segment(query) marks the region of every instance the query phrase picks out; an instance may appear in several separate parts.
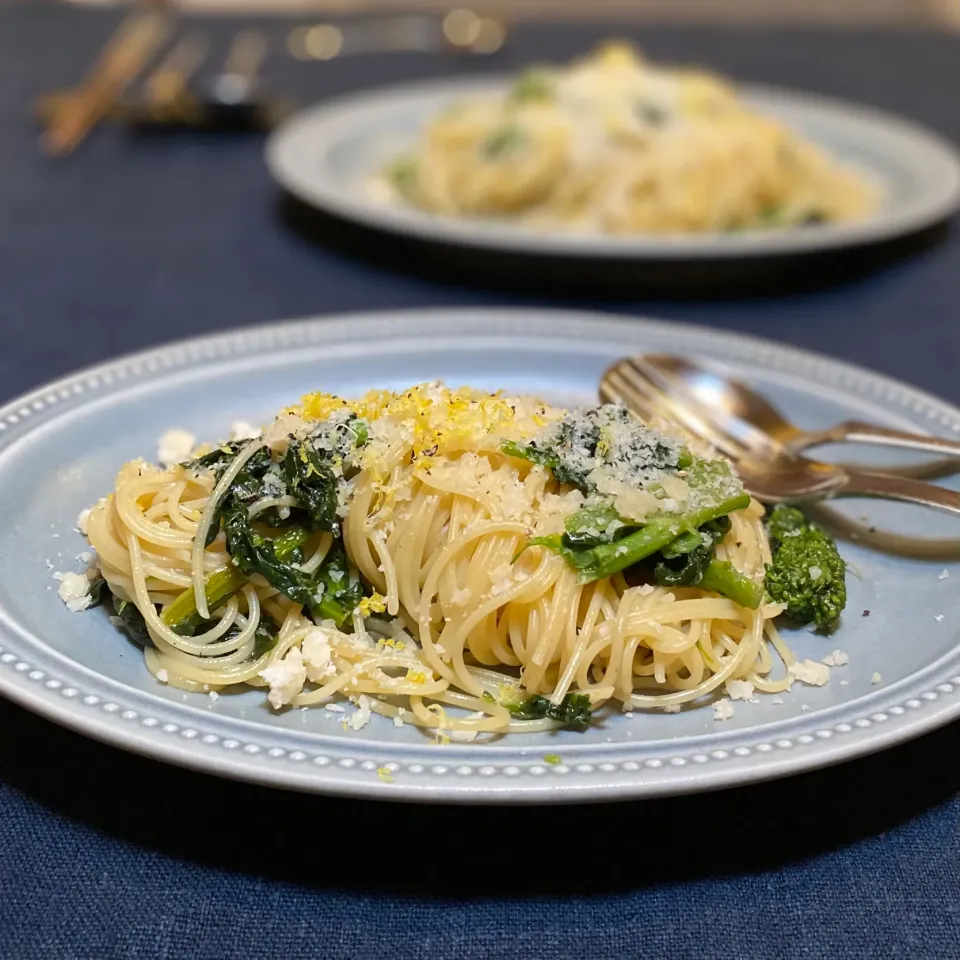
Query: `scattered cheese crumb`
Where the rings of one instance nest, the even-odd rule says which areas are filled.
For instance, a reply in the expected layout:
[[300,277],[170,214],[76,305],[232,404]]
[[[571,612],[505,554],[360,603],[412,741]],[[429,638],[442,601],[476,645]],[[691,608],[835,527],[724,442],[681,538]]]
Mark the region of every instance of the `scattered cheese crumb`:
[[95,558],[92,552],[87,551],[83,551],[76,555],[75,559],[79,562],[88,564]]
[[810,577],[813,581],[819,580],[822,574],[822,570],[819,566],[813,565],[808,568],[808,573]]
[[477,738],[479,732],[475,729],[471,730],[464,730],[457,729],[448,731],[448,734],[451,739],[461,742],[471,742]]
[[944,614],[938,614],[940,615],[935,615],[934,618],[936,622],[942,622],[944,618]]
[[752,682],[744,680],[727,680],[725,686],[726,690],[731,700],[750,700],[753,696],[755,688]]
[[450,595],[450,602],[455,605],[461,606],[469,602],[472,595],[471,590],[464,588],[462,589],[457,589]]
[[680,712],[681,708],[680,704],[668,704],[662,708],[664,713],[672,714],[676,714]]
[[357,710],[349,719],[349,725],[354,731],[358,731],[370,721],[371,715],[371,711],[369,698],[365,695],[360,695],[357,702]]
[[342,705],[335,703],[329,703],[324,706],[325,710],[331,713],[344,713],[345,709]]
[[814,686],[822,686],[830,680],[830,667],[826,664],[807,659],[790,665],[788,671],[792,679]]
[[244,420],[237,420],[232,423],[231,428],[231,439],[235,441],[238,440],[250,440],[260,438],[262,431],[257,427]]
[[161,669],[157,671],[156,677],[160,683],[167,683],[169,678],[168,670],[164,669]]
[[208,697],[213,701],[218,700],[220,695],[216,690],[209,690]]
[[88,520],[92,509],[88,508],[81,511],[77,518],[76,526],[80,533],[87,536],[88,530]]
[[196,436],[188,431],[174,428],[167,431],[159,438],[157,450],[157,461],[165,467],[169,467],[188,459],[193,451],[196,441]]
[[92,602],[92,598],[89,593],[90,581],[86,575],[70,572],[54,572],[53,578],[61,582],[57,594],[71,612],[79,612],[88,608]]
[[848,665],[850,661],[849,656],[839,648],[823,659],[822,663],[828,666],[841,666]]
[[784,701],[781,697],[777,697],[772,699],[772,704],[777,705],[781,705],[785,702]]
[[291,702],[301,690],[306,679],[306,668],[299,648],[293,646],[282,660],[272,666],[266,668],[260,672],[260,677],[266,681],[270,688],[268,696],[269,701],[276,710]]
[[315,627],[306,634],[301,644],[301,651],[306,670],[307,678],[316,683],[323,683],[325,679],[336,672],[336,668],[332,661],[332,651],[330,645],[328,631],[322,627]]
[[395,727],[400,727],[404,726],[404,722],[402,716],[397,715],[393,717],[393,723]]
[[734,714],[734,706],[730,699],[723,698],[711,704],[715,714],[714,721],[723,721],[731,718]]
[[941,580],[947,579],[949,576],[949,572],[947,569],[943,569],[938,576],[938,579]]
[[801,710],[802,712],[806,712],[810,710],[810,706],[807,704],[802,704],[801,706]]
[[840,682],[840,686],[845,686],[849,685],[849,681],[845,680],[841,680]]
[[872,675],[871,680],[871,685],[877,685],[882,682],[882,678],[881,674],[877,672]]

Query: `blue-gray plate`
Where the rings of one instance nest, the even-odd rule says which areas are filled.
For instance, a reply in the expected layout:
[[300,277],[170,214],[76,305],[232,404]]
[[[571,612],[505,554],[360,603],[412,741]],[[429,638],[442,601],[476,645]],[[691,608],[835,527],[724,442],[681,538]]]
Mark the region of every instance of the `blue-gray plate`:
[[412,146],[427,122],[458,99],[508,89],[509,77],[434,80],[373,90],[336,98],[297,113],[271,135],[266,152],[268,167],[279,184],[304,203],[366,227],[428,241],[521,254],[586,259],[685,261],[784,256],[869,244],[913,233],[951,216],[960,204],[960,158],[955,147],[935,134],[904,119],[874,109],[814,95],[746,84],[740,91],[749,103],[873,177],[883,192],[883,202],[871,216],[853,223],[814,225],[791,229],[669,236],[621,236],[534,230],[506,220],[460,219],[429,214],[397,202],[384,202],[370,184],[391,160]]
[[[851,541],[842,545],[851,567],[849,608],[832,637],[796,629],[787,637],[799,656],[820,660],[838,647],[851,658],[822,688],[795,684],[791,693],[737,704],[733,718],[719,723],[707,703],[676,714],[613,713],[582,734],[568,731],[438,746],[410,725],[399,729],[377,715],[361,731],[345,730],[324,710],[272,712],[260,691],[225,693],[216,701],[158,684],[143,666],[141,653],[111,626],[103,609],[71,614],[57,596],[53,571],[80,570],[85,541],[75,529],[78,513],[110,490],[118,467],[133,457],[154,458],[158,436],[174,425],[208,438],[223,437],[235,419],[263,422],[305,392],[318,389],[352,395],[373,387],[399,388],[428,379],[534,393],[563,404],[595,403],[598,376],[612,360],[634,351],[679,352],[717,366],[755,386],[804,427],[821,428],[851,416],[905,429],[958,434],[960,410],[897,382],[829,359],[762,341],[684,325],[562,312],[448,310],[343,317],[273,325],[194,340],[117,360],[46,386],[0,409],[0,632],[0,693],[57,722],[122,748],[216,774],[308,791],[408,800],[484,802],[594,801],[705,790],[776,777],[850,759],[918,735],[960,715],[959,563],[890,555]],[[899,504],[847,502],[847,517],[915,536],[944,536],[943,517]]]

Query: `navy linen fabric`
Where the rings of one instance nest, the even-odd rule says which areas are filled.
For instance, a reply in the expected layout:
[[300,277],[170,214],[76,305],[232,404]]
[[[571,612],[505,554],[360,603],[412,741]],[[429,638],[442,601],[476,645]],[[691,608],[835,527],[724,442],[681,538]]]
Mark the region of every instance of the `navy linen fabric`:
[[[530,958],[869,957],[954,958],[960,955],[960,730],[956,725],[876,757],[791,780],[700,797],[602,807],[523,810],[412,808],[298,796],[220,781],[136,758],[67,733],[6,703],[0,703],[0,957],[113,958]],[[115,17],[37,4],[0,9],[0,392],[4,399],[83,364],[174,337],[292,316],[387,307],[561,303],[550,283],[521,295],[412,275],[381,257],[375,265],[314,242],[282,220],[256,137],[136,139],[116,131],[98,131],[73,158],[58,163],[39,156],[27,106],[38,92],[75,82],[115,23]],[[762,334],[872,366],[958,401],[960,240],[950,231],[940,243],[875,272],[784,294],[617,300],[592,292],[593,306],[629,314],[648,313]],[[960,41],[926,34],[646,29],[631,31],[654,55],[706,61],[739,76],[846,96],[901,112],[959,140]],[[495,63],[463,65],[418,55],[305,65],[277,55],[268,67],[275,88],[306,101],[344,90],[460,69],[504,69],[538,57],[566,57],[618,27],[580,26],[525,29]],[[236,23],[204,25],[223,50]],[[286,27],[271,27],[279,50]]]

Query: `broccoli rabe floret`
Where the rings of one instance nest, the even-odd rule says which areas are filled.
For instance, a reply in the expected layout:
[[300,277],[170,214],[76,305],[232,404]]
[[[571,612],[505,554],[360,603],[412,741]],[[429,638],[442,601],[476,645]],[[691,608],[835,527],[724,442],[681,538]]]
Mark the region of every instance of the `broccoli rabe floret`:
[[[526,545],[546,547],[564,558],[583,584],[605,578],[659,554],[653,578],[663,586],[688,586],[704,584],[704,589],[732,597],[736,602],[755,609],[762,598],[762,589],[728,564],[713,561],[715,548],[731,527],[727,514],[747,507],[751,500],[726,461],[695,458],[682,444],[656,433],[620,406],[605,405],[595,409],[571,413],[528,442],[502,441],[503,453],[549,468],[558,483],[574,485],[588,496],[585,506],[565,519],[565,532],[530,539]],[[640,520],[619,515],[615,498],[601,491],[602,481],[612,481],[613,487],[631,487],[657,495],[658,508]],[[667,496],[669,479],[682,480],[686,494],[680,502]]]
[[610,576],[656,554],[685,534],[700,530],[703,526],[749,505],[750,499],[723,461],[697,461],[690,465],[686,479],[696,497],[696,505],[686,512],[677,513],[657,512],[647,518],[643,525],[625,524],[626,535],[607,542],[599,542],[589,547],[579,546],[570,539],[569,533],[533,538],[527,544],[547,547],[562,556],[578,573],[579,580],[584,583]]
[[782,504],[778,504],[766,519],[766,523],[769,534],[773,541],[779,542],[789,536],[795,535],[809,526],[809,522],[805,516],[799,509]]
[[833,540],[819,527],[806,519],[799,510],[781,505],[775,508],[768,521],[768,527],[773,543],[773,562],[766,567],[766,589],[772,600],[785,604],[787,616],[801,623],[813,623],[820,627],[828,626],[837,620],[846,603],[845,564]]
[[691,454],[681,443],[661,435],[632,416],[624,407],[608,404],[593,409],[571,412],[528,442],[502,441],[501,448],[506,454],[549,468],[558,482],[575,486],[587,495],[594,491],[596,470],[612,472],[639,485],[655,481],[660,471],[675,471],[686,468],[694,462]]

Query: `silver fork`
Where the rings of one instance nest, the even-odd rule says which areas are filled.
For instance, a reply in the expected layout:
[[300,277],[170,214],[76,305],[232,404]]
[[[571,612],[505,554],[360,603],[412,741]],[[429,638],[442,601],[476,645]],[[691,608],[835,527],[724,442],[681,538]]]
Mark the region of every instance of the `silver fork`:
[[661,417],[674,422],[684,430],[703,440],[734,463],[747,491],[764,503],[819,500],[843,496],[873,497],[907,502],[960,514],[960,494],[935,485],[910,478],[821,462],[791,452],[767,434],[741,421],[727,421],[722,410],[709,408],[691,395],[681,382],[666,376],[641,357],[630,357],[619,360],[606,370],[601,380],[599,391],[602,402],[621,403],[642,419]]

